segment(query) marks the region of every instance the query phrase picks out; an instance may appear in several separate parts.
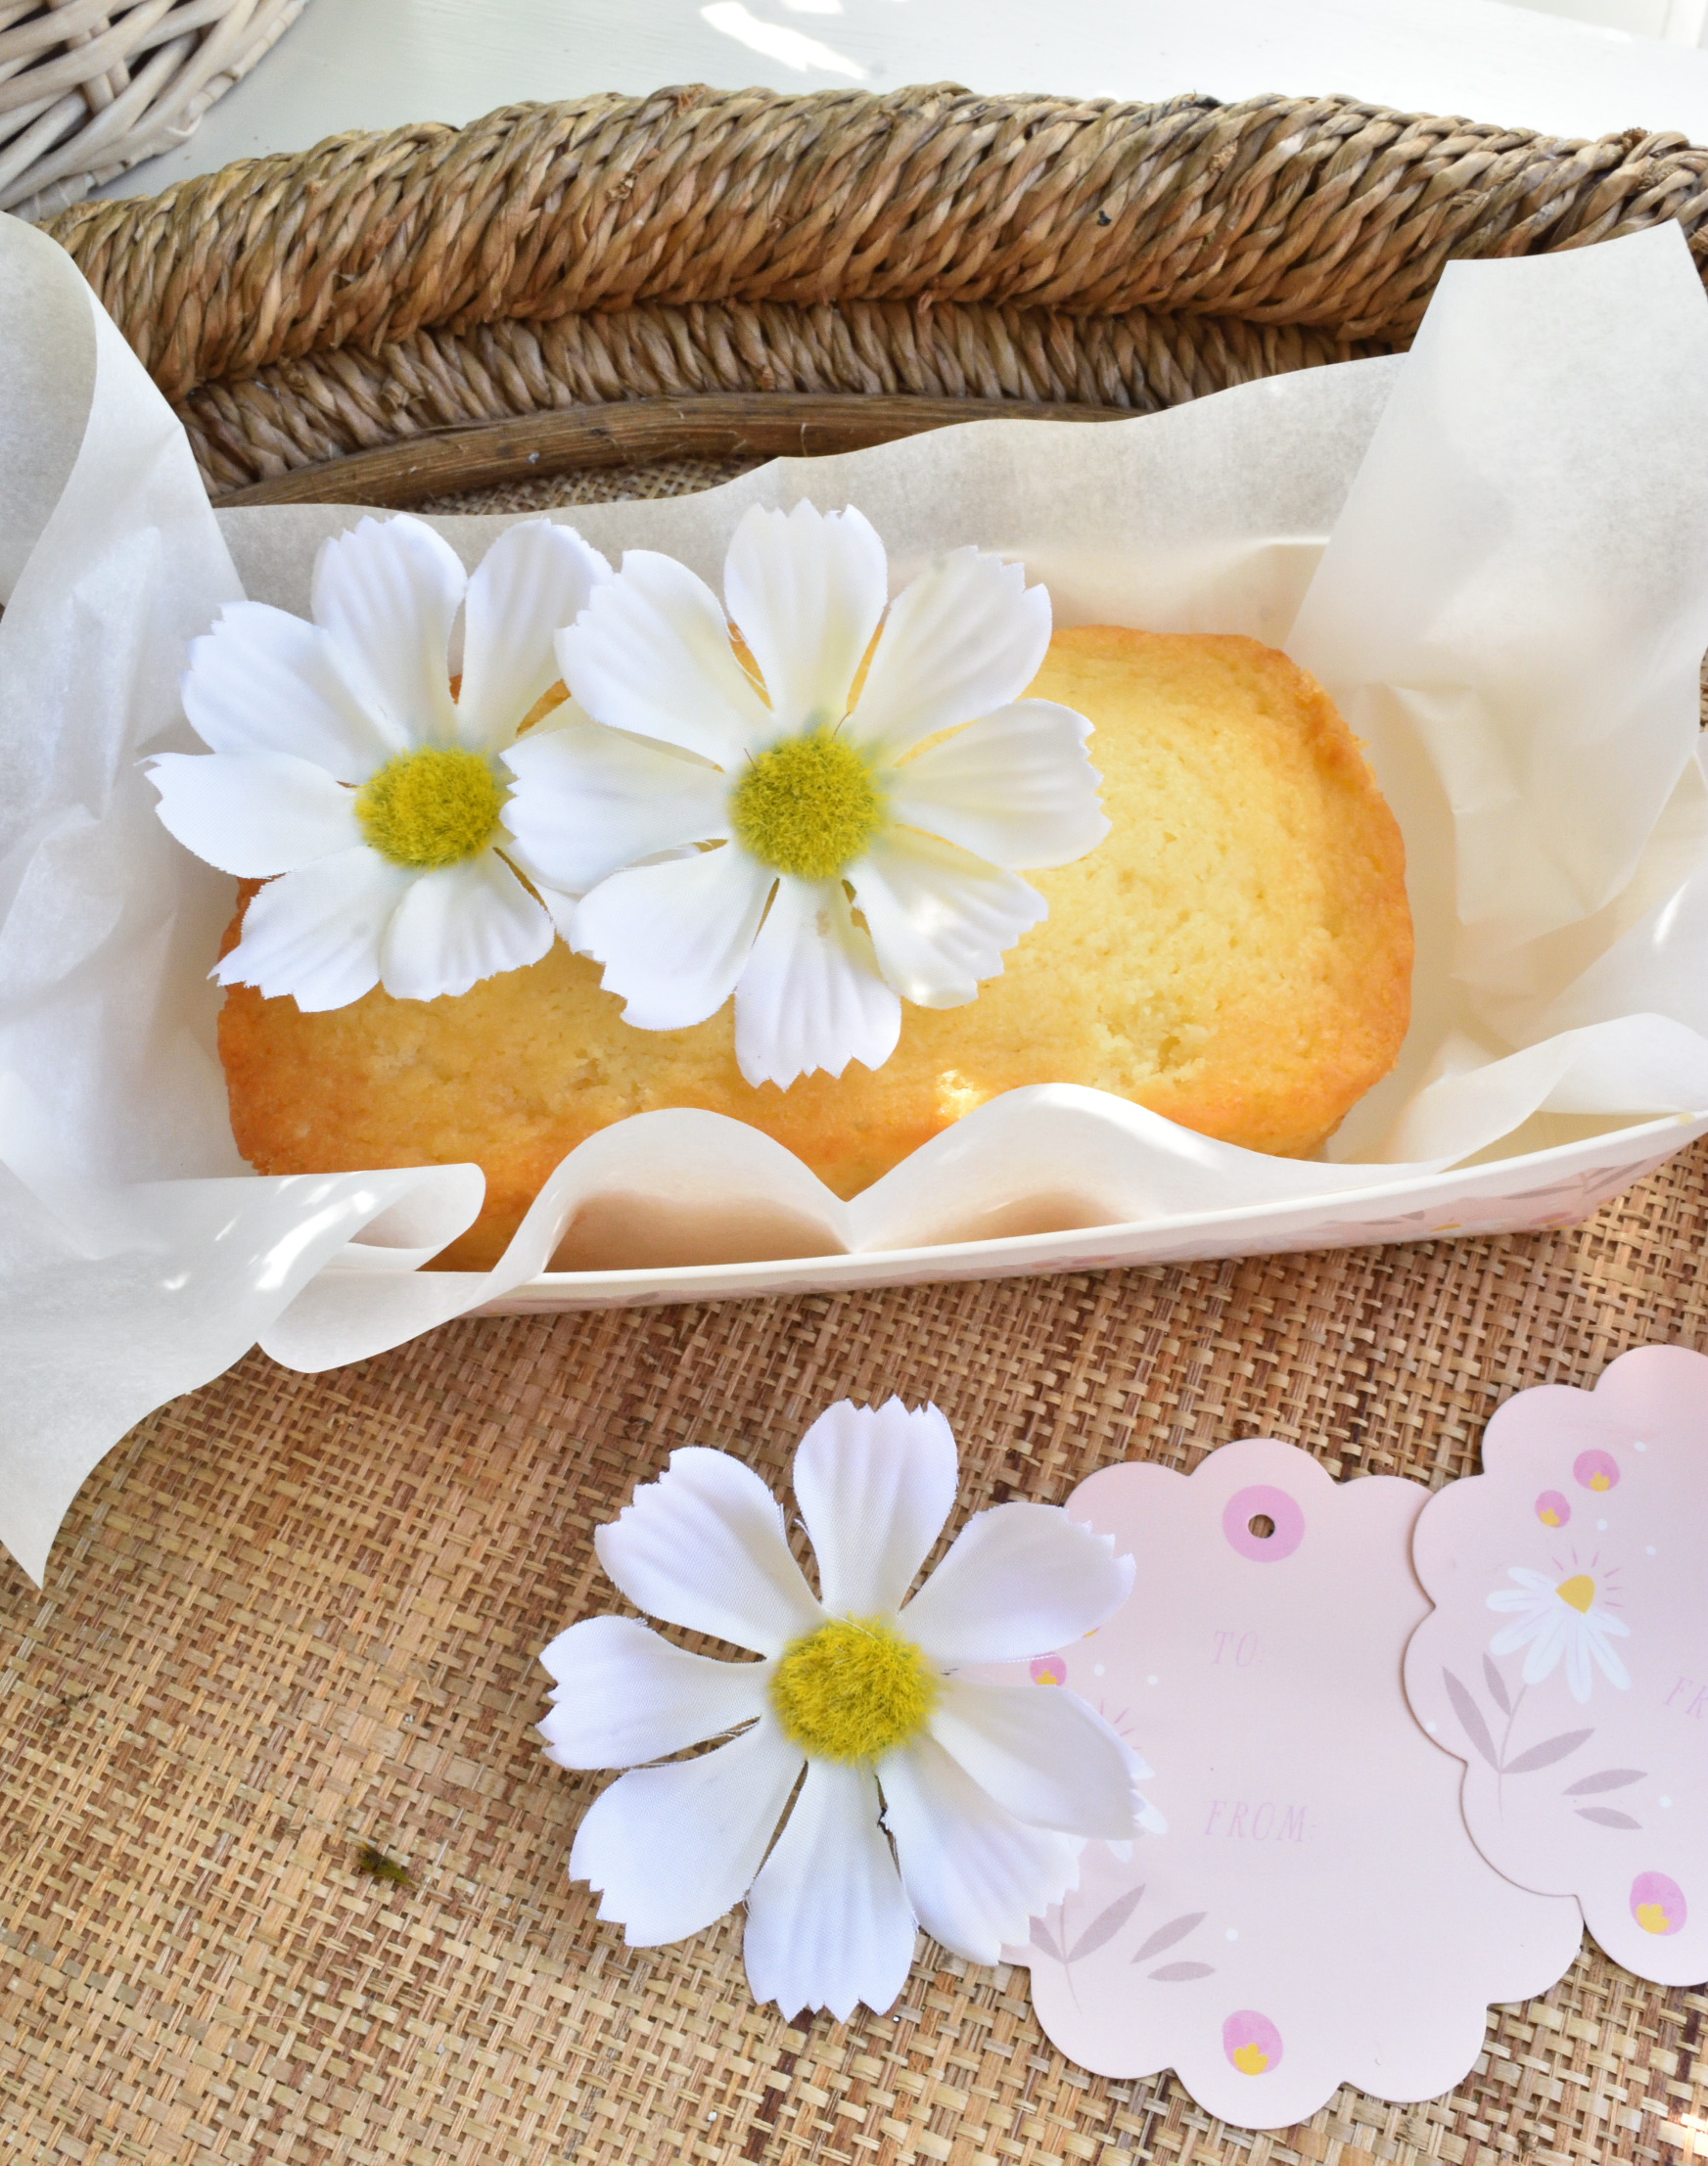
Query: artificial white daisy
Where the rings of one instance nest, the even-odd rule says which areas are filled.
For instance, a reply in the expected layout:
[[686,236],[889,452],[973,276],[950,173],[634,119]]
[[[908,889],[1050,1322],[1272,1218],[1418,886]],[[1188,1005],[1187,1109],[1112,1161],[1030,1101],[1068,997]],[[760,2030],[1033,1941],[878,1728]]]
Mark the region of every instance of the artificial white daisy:
[[[629,1768],[586,1812],[574,1843],[569,1871],[604,1893],[599,1916],[624,1924],[631,1945],[661,1945],[699,1932],[746,1897],[745,1959],[754,1995],[784,2009],[888,2007],[907,1977],[918,1923],[953,1952],[990,1963],[1076,1881],[1084,1838],[1129,1839],[1144,1803],[1132,1793],[1132,1758],[1112,1727],[1069,1690],[973,1683],[953,1674],[969,1665],[1013,1662],[1080,1637],[1117,1610],[1131,1587],[1132,1561],[1059,1508],[1013,1502],[975,1515],[911,1601],[906,1595],[953,1506],[957,1455],[947,1422],[933,1406],[910,1411],[896,1398],[874,1410],[838,1403],[811,1426],[795,1456],[794,1489],[821,1580],[816,1598],[788,1550],[782,1512],[761,1479],[729,1454],[686,1448],[594,1539],[602,1566],[633,1603],[660,1619],[754,1650],[759,1662],[719,1662],[676,1647],[637,1621],[608,1615],[572,1626],[540,1657],[558,1683],[542,1729],[551,1758],[572,1769]],[[732,1730],[732,1740],[688,1760],[664,1758]]]
[[[826,515],[804,502],[788,514],[753,507],[738,525],[724,564],[724,605],[691,571],[663,555],[633,550],[558,643],[566,684],[591,718],[506,756],[519,783],[504,817],[533,861],[579,902],[574,945],[599,961],[631,1025],[663,1031],[701,1023],[735,994],[735,1052],[745,1079],[783,1085],[817,1068],[839,1076],[852,1057],[877,1069],[897,1045],[902,998],[933,1009],[967,1003],[1047,905],[1018,871],[1069,863],[1108,833],[1085,746],[1090,725],[1064,706],[1018,697],[1039,668],[1051,632],[1050,599],[1016,567],[969,547],[946,555],[889,605],[885,549],[857,510]],[[684,845],[707,845],[665,862],[639,863]],[[738,659],[732,624],[758,674]]]
[[[211,755],[161,755],[150,764],[163,823],[190,851],[226,873],[268,881],[249,903],[240,942],[211,974],[314,1010],[341,1008],[380,984],[394,997],[427,1000],[540,959],[557,934],[550,904],[567,908],[499,824],[510,780],[498,758],[558,677],[553,635],[580,610],[611,568],[571,530],[542,520],[509,529],[469,577],[448,543],[420,519],[366,520],[324,545],[315,564],[310,622],[253,600],[226,606],[210,633],[193,643],[182,689],[186,714]],[[461,611],[462,679],[453,697],[450,653]],[[530,893],[515,868],[520,862],[546,901]]]
[[1575,1701],[1588,1702],[1593,1687],[1592,1658],[1614,1687],[1629,1688],[1630,1676],[1609,1641],[1630,1636],[1630,1628],[1606,1607],[1605,1592],[1591,1574],[1578,1569],[1561,1578],[1523,1567],[1510,1567],[1507,1576],[1517,1585],[1487,1595],[1490,1610],[1518,1614],[1519,1622],[1500,1632],[1490,1642],[1491,1652],[1500,1655],[1529,1646],[1520,1676],[1527,1686],[1546,1681],[1564,1657],[1569,1687]]

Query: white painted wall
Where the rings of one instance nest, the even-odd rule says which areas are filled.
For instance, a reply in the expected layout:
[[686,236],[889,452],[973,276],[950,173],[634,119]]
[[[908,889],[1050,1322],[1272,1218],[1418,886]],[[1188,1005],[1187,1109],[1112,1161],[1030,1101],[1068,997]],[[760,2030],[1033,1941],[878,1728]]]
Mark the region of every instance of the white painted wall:
[[[306,14],[252,74],[211,111],[190,143],[112,183],[107,194],[140,194],[240,157],[307,146],[333,132],[433,119],[461,122],[508,102],[702,81],[720,87],[887,87],[948,78],[992,94],[1020,89],[1147,100],[1196,88],[1229,100],[1263,92],[1342,92],[1404,110],[1446,113],[1574,136],[1669,127],[1708,143],[1708,53],[1683,41],[1687,25],[1699,31],[1704,0],[1543,0],[1526,7],[1496,0],[313,0]],[[1628,21],[1625,31],[1567,18],[1593,9]],[[1642,34],[1651,18],[1668,38]]]

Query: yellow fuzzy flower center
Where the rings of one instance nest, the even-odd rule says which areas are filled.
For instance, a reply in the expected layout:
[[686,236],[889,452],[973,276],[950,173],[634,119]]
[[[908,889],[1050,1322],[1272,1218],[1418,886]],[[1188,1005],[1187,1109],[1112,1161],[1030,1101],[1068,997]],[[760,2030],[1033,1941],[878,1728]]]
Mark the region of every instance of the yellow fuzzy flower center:
[[833,1620],[790,1643],[779,1658],[770,1685],[771,1707],[788,1738],[808,1756],[840,1762],[870,1763],[915,1738],[923,1729],[937,1700],[938,1681],[919,1648],[880,1618]]
[[860,855],[882,823],[883,806],[868,766],[854,748],[837,735],[819,730],[784,741],[752,760],[732,794],[730,808],[734,834],[753,857],[782,873],[811,880],[831,879]]
[[1554,1590],[1557,1596],[1581,1614],[1588,1614],[1593,1600],[1595,1589],[1593,1577],[1579,1573],[1559,1583]]
[[481,854],[497,834],[503,793],[487,760],[467,749],[427,746],[396,755],[364,782],[355,799],[356,816],[365,840],[378,853],[393,864],[419,871],[442,869]]

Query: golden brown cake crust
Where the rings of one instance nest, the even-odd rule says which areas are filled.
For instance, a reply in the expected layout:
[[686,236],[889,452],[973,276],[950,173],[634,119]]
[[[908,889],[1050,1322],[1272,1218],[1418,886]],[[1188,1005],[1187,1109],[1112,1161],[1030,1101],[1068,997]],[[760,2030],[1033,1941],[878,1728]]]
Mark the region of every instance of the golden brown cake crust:
[[260,1173],[278,1174],[477,1161],[488,1177],[482,1219],[439,1262],[460,1268],[489,1267],[558,1161],[592,1132],[632,1114],[661,1107],[706,1107],[752,1123],[796,1153],[838,1194],[851,1197],[974,1105],[1023,1084],[1069,1081],[1120,1094],[1205,1134],[1273,1154],[1308,1155],[1394,1062],[1408,1025],[1412,949],[1400,831],[1351,735],[1322,689],[1282,655],[1247,638],[1089,627],[1057,632],[1031,692],[1087,714],[1112,834],[1080,862],[1028,876],[1051,906],[970,1006],[940,1012],[904,1006],[900,1047],[883,1069],[750,1088],[734,1064],[732,1006],[693,1029],[655,1034],[626,1027],[595,965],[558,944],[541,962],[428,1003],[393,1000],[378,990],[344,1010],[312,1015],[241,987],[228,991],[218,1030],[237,1145]]

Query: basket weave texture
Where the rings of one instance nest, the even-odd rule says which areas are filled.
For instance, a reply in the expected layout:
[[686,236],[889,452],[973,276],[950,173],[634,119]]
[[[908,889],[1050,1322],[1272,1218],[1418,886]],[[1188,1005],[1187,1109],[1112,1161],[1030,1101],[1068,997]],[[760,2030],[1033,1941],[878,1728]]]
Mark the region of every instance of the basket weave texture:
[[211,488],[222,490],[420,432],[590,401],[728,392],[903,392],[1093,403],[1145,411],[1254,377],[1406,345],[1449,257],[1519,254],[1583,245],[1678,217],[1700,259],[1708,251],[1708,154],[1675,135],[1639,131],[1583,144],[1462,120],[1409,116],[1340,98],[1175,99],[1151,106],[976,96],[950,86],[789,96],[687,87],[640,99],[613,96],[504,110],[460,130],[435,125],[331,139],[310,153],[238,163],[147,200],[82,205],[52,224],[185,422]]
[[205,111],[252,68],[300,15],[307,0],[0,0],[0,207],[30,218],[49,216],[141,161],[176,147],[193,132]]

